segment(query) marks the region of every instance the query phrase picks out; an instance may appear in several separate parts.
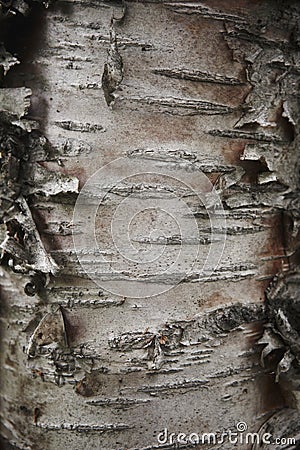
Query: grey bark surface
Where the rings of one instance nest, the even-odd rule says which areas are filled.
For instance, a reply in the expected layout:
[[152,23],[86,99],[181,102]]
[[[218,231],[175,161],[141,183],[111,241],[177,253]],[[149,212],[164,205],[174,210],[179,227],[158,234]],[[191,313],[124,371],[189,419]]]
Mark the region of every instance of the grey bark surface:
[[[7,448],[58,450],[67,448],[108,450],[176,448],[171,444],[159,444],[157,434],[166,428],[172,433],[203,433],[236,430],[236,423],[245,422],[249,431],[296,439],[294,445],[272,444],[271,449],[299,448],[300,313],[298,256],[299,252],[299,142],[300,6],[298,1],[178,1],[105,2],[85,0],[65,0],[49,5],[2,1],[0,20],[0,69],[1,221],[2,247],[1,284],[1,434]],[[192,271],[171,271],[153,281],[149,273],[137,273],[135,266],[118,261],[117,249],[105,234],[123,198],[129,205],[148,204],[149,199],[170,204],[170,192],[187,203],[198,226],[200,238],[188,238],[191,253],[199,246],[202,259],[219,248],[219,242],[226,237],[224,252],[213,273],[206,275],[196,263]],[[170,172],[191,179],[203,172],[210,182],[205,193],[209,199],[211,185],[222,201],[226,225],[216,230],[217,240],[211,240],[208,212],[189,189],[157,175]],[[118,174],[123,183],[91,184],[82,205],[82,223],[74,223],[73,213],[78,194],[96,170],[119,158],[144,169],[156,167],[156,177],[140,175],[128,180],[126,172]],[[151,236],[148,214],[133,223],[135,245],[144,251],[164,245],[170,258],[162,262],[170,266],[181,240],[173,227]],[[94,247],[74,248],[73,231],[85,238],[88,209],[102,191],[106,193],[96,218],[99,248],[112,261],[100,267]],[[138,280],[141,297],[111,294],[91,280],[91,276],[130,291],[133,280]],[[180,444],[178,448],[234,448],[227,441],[213,445]],[[174,285],[173,289],[149,297],[152,288]],[[239,449],[271,448],[267,445],[240,444]],[[78,261],[78,253],[87,261],[88,271]],[[162,225],[153,214],[153,225]],[[125,207],[120,217],[127,218]]]

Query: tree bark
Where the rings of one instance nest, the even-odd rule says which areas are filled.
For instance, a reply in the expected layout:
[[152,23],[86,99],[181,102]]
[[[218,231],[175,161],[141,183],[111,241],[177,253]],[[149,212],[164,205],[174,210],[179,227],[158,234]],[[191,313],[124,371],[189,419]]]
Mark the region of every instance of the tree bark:
[[[1,432],[4,448],[39,449],[124,449],[219,448],[231,450],[235,445],[221,433],[242,431],[241,423],[261,437],[268,432],[275,438],[295,439],[272,444],[240,441],[237,448],[299,448],[299,407],[300,320],[298,255],[299,227],[299,99],[300,47],[299,28],[300,6],[297,1],[184,1],[98,2],[91,0],[60,0],[51,5],[13,1],[3,2],[1,14],[0,105],[2,262],[1,269]],[[174,443],[180,433],[217,433],[218,441],[195,445],[188,437],[185,443]],[[169,430],[166,442],[159,433]]]

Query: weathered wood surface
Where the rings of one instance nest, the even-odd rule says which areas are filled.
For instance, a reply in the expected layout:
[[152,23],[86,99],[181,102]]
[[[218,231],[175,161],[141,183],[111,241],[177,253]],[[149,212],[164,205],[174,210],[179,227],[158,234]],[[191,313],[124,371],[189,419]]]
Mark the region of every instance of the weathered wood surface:
[[[58,1],[46,10],[36,5],[26,18],[1,19],[1,37],[4,41],[0,96],[1,121],[3,254],[1,272],[1,312],[2,352],[1,399],[2,436],[16,448],[45,449],[130,449],[175,448],[157,442],[157,434],[166,427],[170,432],[199,433],[235,430],[237,422],[246,422],[250,431],[263,431],[267,423],[276,436],[295,437],[299,431],[297,397],[299,382],[299,314],[297,258],[299,180],[298,175],[299,117],[299,5],[297,1],[277,2],[272,1],[120,2]],[[120,258],[116,245],[124,228],[116,227],[113,241],[108,234],[117,210],[119,222],[130,226],[135,250],[158,252],[163,245],[167,255],[158,259],[154,283],[151,270],[143,271],[137,263]],[[220,226],[212,240],[207,212],[193,191],[199,173],[200,193],[209,202],[212,185],[222,202],[224,213],[215,219]],[[96,235],[100,251],[109,263],[102,265],[88,233],[91,220],[88,215],[104,191],[104,199],[96,215]],[[148,209],[163,205],[174,213],[174,195],[178,211],[175,219],[184,224],[184,240],[173,222],[157,210],[149,214]],[[209,251],[217,255],[226,236],[223,254],[212,275],[202,272],[203,262]],[[127,161],[116,173],[107,171],[98,179],[89,178],[99,169],[120,157]],[[76,202],[81,214],[73,216],[78,192],[85,193],[84,202]],[[183,222],[182,201],[191,212],[191,218]],[[174,265],[180,244],[184,244],[184,256]],[[201,252],[194,266],[190,267],[195,248]],[[188,234],[189,226],[196,223],[199,235]],[[213,448],[233,449],[232,443],[225,442]],[[120,240],[128,259],[131,250]],[[180,183],[182,172],[189,185]],[[136,208],[143,212],[133,221]],[[140,174],[132,176],[135,164]],[[159,295],[149,295],[157,288]]]

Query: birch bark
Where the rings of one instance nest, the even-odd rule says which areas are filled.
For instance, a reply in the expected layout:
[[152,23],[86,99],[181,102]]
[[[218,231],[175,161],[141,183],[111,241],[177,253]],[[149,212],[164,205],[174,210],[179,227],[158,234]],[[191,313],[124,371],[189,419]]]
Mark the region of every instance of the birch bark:
[[[234,448],[221,434],[229,430],[236,432],[238,423],[245,423],[249,432],[272,433],[273,437],[295,438],[295,444],[278,443],[271,448],[299,448],[299,412],[296,393],[299,388],[299,281],[297,256],[299,229],[299,3],[295,1],[183,1],[99,2],[91,0],[61,0],[45,9],[42,5],[2,1],[1,31],[2,46],[0,109],[2,233],[1,300],[1,408],[3,447],[27,449],[132,449],[177,448],[172,442],[181,433],[217,433],[218,442],[194,445],[190,440],[178,448]],[[255,444],[239,442],[238,449],[270,448],[268,443]],[[164,441],[163,430],[176,434]],[[214,271],[203,265],[207,256]],[[94,245],[94,229],[98,248]]]

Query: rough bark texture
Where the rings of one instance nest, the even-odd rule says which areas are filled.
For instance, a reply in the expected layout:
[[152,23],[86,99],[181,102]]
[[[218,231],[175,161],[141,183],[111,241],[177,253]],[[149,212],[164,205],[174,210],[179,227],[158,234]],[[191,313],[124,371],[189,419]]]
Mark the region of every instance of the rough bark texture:
[[[102,2],[86,0],[58,1],[45,10],[43,2],[11,1],[1,1],[0,24],[0,108],[2,261],[1,272],[1,417],[4,448],[38,449],[134,449],[175,448],[170,444],[158,444],[157,434],[166,427],[170,432],[199,433],[235,430],[237,422],[246,422],[250,431],[295,439],[295,445],[276,444],[270,448],[299,448],[300,314],[298,256],[299,228],[299,139],[300,7],[298,1],[182,1]],[[121,200],[128,199],[119,216],[126,224],[128,206],[145,205],[145,215],[132,222],[134,243],[142,251],[164,245],[168,253],[161,263],[171,267],[167,276],[137,271],[135,264],[125,264],[106,234]],[[185,236],[186,257],[200,247],[201,259],[188,271],[185,258],[172,272],[173,259],[183,239],[172,226],[153,236],[148,228],[162,229],[162,219],[147,215],[148,201],[172,205],[173,194],[188,205],[199,231],[199,237]],[[202,186],[207,202],[214,191],[221,198],[224,211],[212,240],[208,213],[192,190],[200,172],[208,177]],[[131,179],[125,169],[118,174],[121,183],[114,183],[114,173],[81,190],[96,170],[121,157],[127,166],[145,169]],[[99,249],[108,259],[99,267],[99,256],[86,237],[89,207],[99,198],[99,192],[105,192],[96,220]],[[201,264],[210,251],[217,253],[226,233],[226,241],[222,257],[212,274],[201,271]],[[80,222],[72,220],[79,190],[85,194]],[[212,446],[185,444],[179,448],[233,448],[233,444],[226,442]],[[119,292],[124,288],[124,296],[102,290],[91,278]],[[176,179],[190,179],[190,186],[170,182],[171,171]],[[127,296],[133,281],[139,286],[139,296]],[[83,238],[74,250],[72,232]],[[159,295],[149,296],[149,292],[158,287]],[[86,261],[86,266],[78,264],[78,256]],[[238,448],[247,449],[252,445],[240,444]]]

